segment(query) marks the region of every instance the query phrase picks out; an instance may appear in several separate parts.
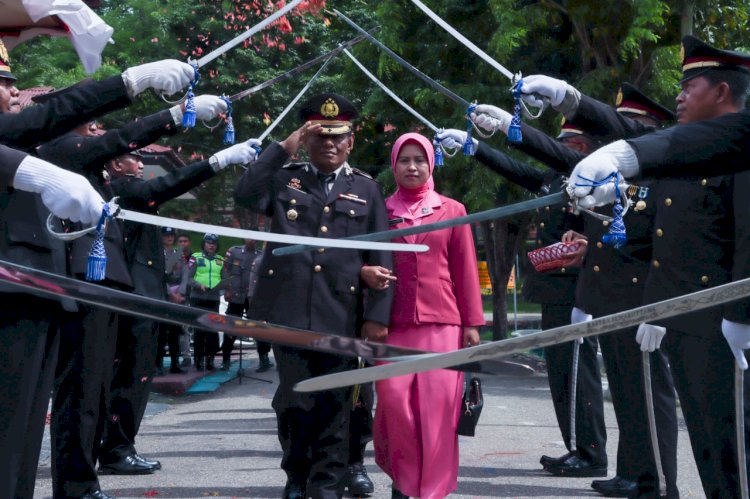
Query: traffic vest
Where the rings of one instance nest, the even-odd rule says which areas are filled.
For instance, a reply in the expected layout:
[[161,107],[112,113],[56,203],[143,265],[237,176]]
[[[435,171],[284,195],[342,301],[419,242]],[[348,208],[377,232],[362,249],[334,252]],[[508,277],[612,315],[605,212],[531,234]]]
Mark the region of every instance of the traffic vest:
[[194,279],[195,281],[209,289],[212,289],[220,283],[221,279],[221,272],[224,262],[223,258],[217,255],[213,258],[209,258],[201,252],[198,252],[191,255],[195,262],[196,269]]

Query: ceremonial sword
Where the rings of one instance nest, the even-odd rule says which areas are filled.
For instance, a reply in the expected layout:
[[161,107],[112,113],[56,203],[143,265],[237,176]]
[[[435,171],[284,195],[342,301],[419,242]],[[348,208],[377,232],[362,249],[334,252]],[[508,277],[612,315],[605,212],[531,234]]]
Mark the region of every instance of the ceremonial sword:
[[539,348],[575,340],[576,338],[594,336],[625,328],[631,327],[730,302],[750,295],[750,277],[696,292],[594,319],[590,321],[553,328],[529,335],[489,343],[445,353],[429,354],[410,359],[396,358],[393,363],[318,377],[298,383],[294,390],[301,392],[308,392],[338,388],[356,384],[376,381],[396,376],[416,373],[516,354],[532,348]]
[[[390,240],[396,237],[424,233],[456,226],[505,217],[566,201],[568,198],[566,193],[562,191],[553,194],[513,204],[433,223],[348,237],[340,240],[363,241],[377,241]],[[275,248],[272,253],[278,256],[298,253],[303,251],[307,251],[317,248],[317,246],[302,244],[292,246]]]

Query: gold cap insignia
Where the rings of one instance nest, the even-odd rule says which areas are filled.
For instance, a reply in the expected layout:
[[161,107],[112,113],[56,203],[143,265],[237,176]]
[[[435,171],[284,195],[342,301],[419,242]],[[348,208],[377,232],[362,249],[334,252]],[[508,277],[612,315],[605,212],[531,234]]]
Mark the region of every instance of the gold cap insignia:
[[9,55],[6,47],[2,41],[0,39],[0,60],[4,61],[4,62],[9,64],[10,62]]
[[623,93],[621,88],[620,88],[616,96],[616,106],[618,106],[618,107],[622,104],[623,100]]
[[685,49],[684,44],[681,43],[680,48],[680,59],[682,63],[685,59]]
[[332,98],[328,98],[321,106],[320,111],[321,115],[327,118],[333,118],[339,115],[339,106]]
[[566,119],[565,116],[563,116],[561,117],[560,126],[562,126],[566,123]]

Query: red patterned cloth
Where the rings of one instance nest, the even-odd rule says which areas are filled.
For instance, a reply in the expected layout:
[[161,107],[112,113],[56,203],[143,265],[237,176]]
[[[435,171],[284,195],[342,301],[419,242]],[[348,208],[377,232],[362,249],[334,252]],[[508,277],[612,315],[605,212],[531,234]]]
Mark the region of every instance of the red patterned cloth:
[[537,272],[543,273],[561,269],[569,256],[579,250],[583,243],[577,241],[570,243],[564,243],[560,242],[528,252],[529,259]]

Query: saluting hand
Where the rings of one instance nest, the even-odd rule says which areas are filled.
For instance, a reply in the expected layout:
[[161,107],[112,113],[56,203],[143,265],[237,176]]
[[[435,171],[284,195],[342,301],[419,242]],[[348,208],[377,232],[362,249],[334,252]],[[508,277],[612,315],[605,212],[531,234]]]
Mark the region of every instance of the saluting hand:
[[307,122],[291,134],[283,141],[280,144],[290,156],[295,156],[308,137],[314,134],[318,134],[321,128],[321,124],[314,124],[310,122]]

